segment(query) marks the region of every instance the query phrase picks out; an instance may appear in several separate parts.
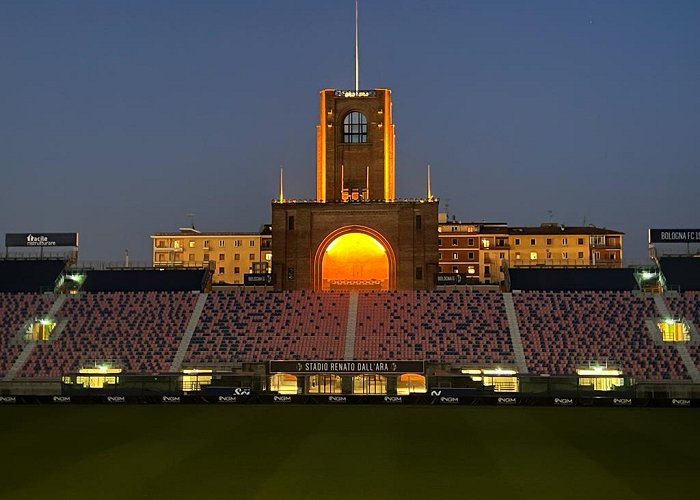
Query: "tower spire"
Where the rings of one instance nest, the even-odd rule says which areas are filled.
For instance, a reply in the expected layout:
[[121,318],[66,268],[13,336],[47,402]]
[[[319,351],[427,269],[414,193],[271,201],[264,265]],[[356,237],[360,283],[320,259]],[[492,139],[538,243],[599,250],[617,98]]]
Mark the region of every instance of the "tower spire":
[[279,201],[280,203],[284,203],[285,199],[284,198],[283,177],[283,166],[280,166],[280,180],[279,197]]
[[359,90],[359,20],[358,22],[359,14],[359,5],[358,7],[359,0],[355,0],[355,91],[358,92]]

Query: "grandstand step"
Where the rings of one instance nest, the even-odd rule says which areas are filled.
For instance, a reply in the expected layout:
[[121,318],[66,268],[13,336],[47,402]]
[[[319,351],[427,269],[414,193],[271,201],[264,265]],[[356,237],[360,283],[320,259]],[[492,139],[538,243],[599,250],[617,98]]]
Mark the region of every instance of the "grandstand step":
[[192,338],[199,321],[208,297],[208,293],[200,293],[198,299],[188,323],[170,368],[170,372],[179,372],[190,344]]
[[653,297],[655,305],[660,317],[665,318],[670,318],[672,315],[665,302],[663,296],[655,293]]
[[689,376],[694,383],[700,383],[700,372],[695,364],[693,359],[686,345],[679,343],[675,343],[676,348],[688,371]]
[[512,295],[512,293],[503,293],[503,296],[505,307],[513,349],[519,373],[528,373],[528,369],[526,360],[516,313]]
[[351,292],[349,297],[348,316],[346,331],[346,334],[343,359],[348,360],[354,359],[354,353],[355,339],[357,320],[358,298],[358,292]]

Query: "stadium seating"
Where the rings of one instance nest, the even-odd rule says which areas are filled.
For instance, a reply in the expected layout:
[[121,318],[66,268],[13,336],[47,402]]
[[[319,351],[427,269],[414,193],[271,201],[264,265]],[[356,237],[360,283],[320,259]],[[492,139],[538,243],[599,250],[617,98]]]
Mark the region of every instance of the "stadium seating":
[[[528,368],[532,374],[574,375],[576,368],[589,362],[611,363],[638,380],[685,380],[689,376],[674,346],[656,344],[647,331],[646,320],[657,316],[652,297],[635,296],[631,292],[561,291],[528,291],[512,294]],[[514,365],[515,359],[503,295],[496,291],[370,291],[358,292],[354,359],[420,360],[461,365]],[[350,292],[272,291],[240,289],[213,292],[208,296],[183,362],[182,368],[228,366],[241,363],[258,363],[276,359],[343,359],[350,306]],[[54,378],[107,360],[130,373],[168,372],[199,295],[189,292],[84,292],[67,299],[55,316],[66,324],[54,340],[38,344],[20,372],[19,378]],[[52,294],[0,293],[0,374],[6,373],[23,348],[12,339],[27,321],[48,311],[55,298]],[[671,310],[700,324],[700,292],[685,292],[681,296],[667,298]],[[700,347],[690,345],[689,350],[697,363],[700,358]]]
[[52,378],[103,362],[111,362],[126,372],[137,373],[158,373],[168,371],[197,300],[197,295],[190,292],[111,292],[107,293],[84,293],[68,298],[57,316],[68,320],[64,331],[52,342],[38,344],[21,371],[19,377]]
[[55,298],[50,294],[46,295],[35,293],[0,293],[0,377],[5,375],[23,349],[23,344],[12,341],[27,321],[48,312]]
[[686,379],[688,375],[683,363],[674,347],[656,344],[649,335],[645,320],[657,316],[652,297],[638,297],[629,292],[563,292],[529,291],[513,294],[525,354],[530,372],[559,375],[575,373],[576,368],[589,362],[610,362],[613,366],[621,368],[624,374],[645,380]]
[[343,359],[349,300],[349,292],[326,292],[318,293],[306,291],[282,292],[254,291],[231,291],[211,293],[192,340],[183,365],[212,365],[236,362],[263,362],[276,359]]
[[514,364],[514,358],[502,294],[496,291],[476,292],[448,291],[398,291],[394,292],[365,292],[360,294],[358,300],[358,313],[354,353],[356,359],[383,359],[420,360],[469,364]]

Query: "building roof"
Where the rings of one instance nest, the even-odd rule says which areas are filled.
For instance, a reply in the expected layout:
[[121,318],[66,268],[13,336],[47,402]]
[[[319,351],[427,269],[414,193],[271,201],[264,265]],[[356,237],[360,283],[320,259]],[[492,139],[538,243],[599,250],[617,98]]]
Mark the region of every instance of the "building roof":
[[622,235],[625,233],[607,228],[600,228],[592,225],[586,226],[568,226],[555,224],[551,225],[546,224],[541,226],[531,227],[512,227],[508,228],[508,234],[515,235],[521,234],[530,235],[547,235],[560,234],[575,235],[579,234],[594,235]]
[[151,234],[151,238],[160,237],[197,237],[220,236],[236,237],[241,236],[247,237],[254,236],[269,236],[269,232],[237,232],[231,231],[215,232],[183,231],[181,232],[159,232]]

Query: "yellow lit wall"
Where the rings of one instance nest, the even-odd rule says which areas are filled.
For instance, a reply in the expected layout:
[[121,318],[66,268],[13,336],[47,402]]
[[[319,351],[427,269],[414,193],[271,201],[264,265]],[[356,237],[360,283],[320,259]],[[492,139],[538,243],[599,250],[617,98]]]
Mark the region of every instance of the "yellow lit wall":
[[268,264],[268,270],[272,265],[272,253],[271,236],[254,233],[158,233],[151,236],[153,248],[152,261],[153,266],[199,267],[213,263],[213,284],[243,284],[243,275],[252,272],[254,262],[263,262]]

